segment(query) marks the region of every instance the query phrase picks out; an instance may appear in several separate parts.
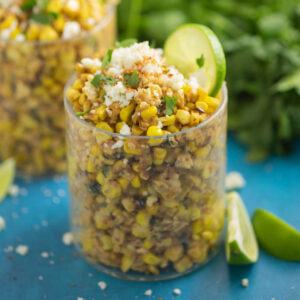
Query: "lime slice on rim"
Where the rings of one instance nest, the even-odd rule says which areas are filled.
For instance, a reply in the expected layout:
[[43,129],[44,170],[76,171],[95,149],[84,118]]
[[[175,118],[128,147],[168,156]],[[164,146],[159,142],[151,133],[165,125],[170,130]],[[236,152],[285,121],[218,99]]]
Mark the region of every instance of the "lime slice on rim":
[[274,215],[262,209],[257,209],[253,216],[253,224],[254,228],[258,241],[260,245],[265,251],[274,256],[281,259],[291,261],[300,261],[300,232],[285,222]]
[[232,192],[228,194],[228,223],[226,245],[226,255],[228,263],[236,265],[242,265],[246,264],[255,263],[258,259],[258,255],[259,251],[255,235],[246,209],[243,203],[241,198],[237,192]]
[[[226,75],[226,62],[224,52],[221,44],[214,32],[206,26],[197,24],[184,24],[177,29],[167,38],[164,48],[164,53],[168,64],[175,65],[180,72],[185,76],[198,70],[203,81],[204,87],[211,96],[216,96],[220,90]],[[199,67],[197,60],[201,62]]]
[[15,173],[15,161],[12,159],[7,159],[1,164],[0,165],[0,202],[3,200],[7,193],[14,179]]

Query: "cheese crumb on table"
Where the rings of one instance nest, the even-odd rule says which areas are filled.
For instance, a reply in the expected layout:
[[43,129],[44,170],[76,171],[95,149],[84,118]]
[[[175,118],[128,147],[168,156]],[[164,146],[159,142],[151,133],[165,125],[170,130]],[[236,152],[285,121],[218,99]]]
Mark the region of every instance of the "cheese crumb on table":
[[226,190],[230,190],[239,189],[245,186],[246,182],[244,178],[241,173],[235,171],[227,174],[225,181],[225,186]]
[[70,246],[73,242],[73,234],[71,232],[67,232],[63,235],[62,239],[63,243],[68,246]]
[[28,255],[27,254],[29,250],[28,246],[24,245],[18,245],[15,250],[16,253],[22,256]]
[[107,284],[105,282],[101,281],[97,283],[99,284],[97,285],[102,289],[100,290],[105,290],[107,286]]
[[0,231],[3,231],[5,228],[5,222],[4,218],[0,216]]
[[181,290],[177,288],[173,290],[173,293],[176,295],[180,295],[181,294]]
[[248,287],[249,283],[249,280],[246,278],[242,279],[242,282],[241,283],[243,287]]
[[144,294],[144,295],[149,296],[153,295],[152,294],[152,290],[150,289],[148,290],[146,290]]
[[48,256],[50,255],[46,252],[42,252],[41,255],[41,257],[46,258],[50,257]]

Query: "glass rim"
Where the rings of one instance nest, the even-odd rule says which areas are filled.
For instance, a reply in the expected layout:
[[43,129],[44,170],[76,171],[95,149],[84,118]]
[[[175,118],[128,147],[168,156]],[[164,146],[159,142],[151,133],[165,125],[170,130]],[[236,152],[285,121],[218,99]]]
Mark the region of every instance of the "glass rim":
[[90,36],[94,33],[99,31],[105,27],[109,21],[116,8],[116,4],[112,3],[111,3],[106,6],[106,13],[103,19],[102,19],[89,30],[83,32],[79,35],[74,37],[64,39],[60,37],[52,41],[26,40],[21,41],[13,40],[7,39],[9,40],[2,40],[0,37],[0,46],[13,45],[28,45],[39,46],[50,45],[61,44],[70,42],[79,41],[86,38]]
[[64,91],[64,104],[65,110],[75,118],[81,124],[85,127],[95,132],[97,132],[121,139],[127,138],[128,139],[140,139],[149,140],[150,138],[157,139],[166,139],[169,137],[174,137],[189,133],[195,130],[200,129],[211,123],[220,115],[227,105],[228,100],[227,85],[225,81],[224,82],[221,89],[222,100],[221,103],[214,113],[208,117],[205,121],[201,122],[199,125],[174,133],[170,133],[162,135],[154,136],[142,136],[126,135],[118,133],[112,132],[107,131],[96,127],[90,124],[77,116],[74,110],[71,105],[71,104],[66,95],[67,88],[74,82],[75,78],[75,73],[66,85]]

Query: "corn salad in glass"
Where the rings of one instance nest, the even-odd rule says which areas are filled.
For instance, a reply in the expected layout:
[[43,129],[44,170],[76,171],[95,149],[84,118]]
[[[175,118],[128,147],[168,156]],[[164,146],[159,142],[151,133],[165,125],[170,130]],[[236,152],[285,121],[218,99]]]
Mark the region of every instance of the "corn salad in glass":
[[16,160],[20,174],[37,176],[65,172],[66,168],[65,153],[65,129],[63,109],[63,90],[67,81],[75,69],[76,62],[84,57],[96,54],[102,56],[115,42],[115,6],[114,1],[107,1],[105,4],[98,0],[29,0],[13,1],[7,0],[0,2],[0,64],[1,68],[0,77],[0,161],[13,156]]
[[167,65],[160,49],[153,49],[145,42],[108,51],[103,60],[88,64],[77,63],[77,73],[66,89],[65,100],[67,123],[67,137],[72,228],[76,245],[83,256],[97,268],[112,275],[130,279],[149,280],[175,277],[198,268],[212,257],[218,248],[223,229],[224,215],[224,183],[226,147],[227,94],[225,85],[217,98],[210,97],[201,86],[197,71],[186,78],[173,66]]

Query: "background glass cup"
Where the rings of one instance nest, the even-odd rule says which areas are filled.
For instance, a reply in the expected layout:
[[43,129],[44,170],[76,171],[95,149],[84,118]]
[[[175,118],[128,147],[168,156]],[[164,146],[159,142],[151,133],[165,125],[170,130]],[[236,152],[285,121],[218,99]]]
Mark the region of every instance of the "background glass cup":
[[67,151],[69,170],[69,184],[71,208],[71,222],[76,246],[83,257],[95,267],[113,276],[137,280],[155,280],[176,277],[194,270],[206,263],[216,252],[219,247],[223,229],[225,206],[224,183],[226,164],[227,91],[225,84],[222,91],[223,97],[221,105],[213,115],[198,126],[178,133],[155,137],[136,137],[107,132],[93,126],[77,117],[66,96],[65,103],[67,126]]
[[65,122],[63,102],[63,91],[66,83],[75,69],[76,62],[85,57],[89,57],[95,54],[104,55],[108,49],[114,45],[116,34],[116,12],[115,5],[109,5],[107,9],[107,13],[103,20],[92,29],[76,38],[66,39],[59,39],[51,42],[31,41],[0,41],[0,161],[13,156],[17,162],[17,166],[21,174],[28,175],[48,175],[66,171],[65,146]]

